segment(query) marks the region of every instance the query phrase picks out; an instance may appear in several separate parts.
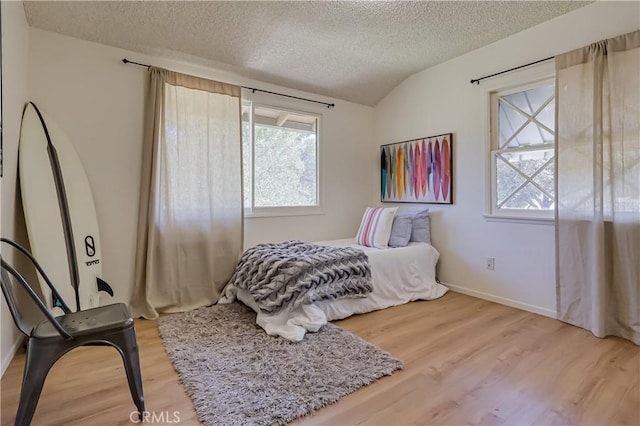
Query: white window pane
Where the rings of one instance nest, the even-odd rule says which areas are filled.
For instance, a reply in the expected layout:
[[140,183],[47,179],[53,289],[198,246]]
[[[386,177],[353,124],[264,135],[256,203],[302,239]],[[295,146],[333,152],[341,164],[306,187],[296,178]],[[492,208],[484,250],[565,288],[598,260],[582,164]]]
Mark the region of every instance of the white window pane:
[[548,194],[553,195],[555,188],[555,179],[554,175],[555,165],[553,161],[551,161],[545,166],[541,172],[534,177],[533,181],[546,191]]
[[519,92],[504,96],[503,98],[523,111],[531,116],[533,112],[531,109],[525,98],[525,92]]
[[525,91],[519,92],[504,96],[503,98],[530,115],[533,115],[550,97],[554,96],[554,85],[549,86],[545,86],[532,89]]
[[553,149],[544,149],[546,150],[525,151],[513,152],[515,153],[506,152],[502,153],[502,156],[519,170],[528,176],[532,176],[539,169],[553,157]]
[[[500,102],[499,107],[500,110],[499,121],[500,147],[506,143],[527,120],[525,116],[515,110],[507,104]],[[517,139],[514,139],[514,144],[518,145]]]
[[258,124],[268,125],[306,131],[310,132],[315,131],[316,117],[294,113],[287,111],[277,110],[270,108],[257,106],[254,111],[254,121]]
[[[547,210],[553,208],[554,181],[553,150],[538,150],[513,153],[504,152],[498,156],[496,167],[497,178],[497,203],[500,208],[517,209],[540,209]],[[525,181],[529,182],[514,193],[514,189],[519,187]],[[531,181],[536,182],[536,186]]]
[[536,116],[536,118],[538,121],[552,130],[555,128],[555,101],[552,101],[543,108]]
[[514,139],[511,140],[507,146],[508,147],[514,148],[526,146],[533,146],[545,144],[552,144],[554,141],[554,136],[545,129],[539,126],[535,123],[531,122],[524,127],[517,135]]
[[502,96],[499,105],[500,111],[498,125],[500,140],[499,147],[514,147],[529,146],[553,143],[554,139],[553,133],[555,117],[554,86],[550,85]]
[[529,182],[525,187],[518,191],[515,195],[508,199],[502,207],[506,209],[537,210],[553,210],[554,206],[554,200],[538,188]]
[[497,198],[496,196],[497,205],[501,205],[505,200],[509,196],[513,193],[513,191],[526,181],[526,178],[522,176],[515,170],[507,164],[505,160],[501,156],[497,156],[496,161],[496,168]]
[[317,140],[315,132],[304,131],[283,127],[255,124],[254,129],[255,133],[254,150],[254,207],[279,207],[312,206],[317,205]]

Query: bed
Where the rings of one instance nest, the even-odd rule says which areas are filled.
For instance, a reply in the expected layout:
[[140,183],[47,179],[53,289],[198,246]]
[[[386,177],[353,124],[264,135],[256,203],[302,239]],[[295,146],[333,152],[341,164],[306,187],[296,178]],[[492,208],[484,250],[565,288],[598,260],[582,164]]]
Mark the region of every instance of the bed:
[[227,287],[219,303],[230,303],[237,299],[257,312],[256,322],[270,335],[280,336],[293,341],[300,341],[308,331],[315,332],[329,321],[342,319],[352,315],[370,312],[418,300],[433,300],[442,296],[449,290],[436,281],[435,268],[440,253],[430,244],[413,242],[404,247],[382,249],[357,245],[354,238],[338,240],[315,242],[319,245],[334,247],[352,247],[364,251],[370,262],[372,291],[367,297],[320,301],[312,304],[302,305],[273,314],[266,313],[260,310],[251,294],[246,290],[232,286]]

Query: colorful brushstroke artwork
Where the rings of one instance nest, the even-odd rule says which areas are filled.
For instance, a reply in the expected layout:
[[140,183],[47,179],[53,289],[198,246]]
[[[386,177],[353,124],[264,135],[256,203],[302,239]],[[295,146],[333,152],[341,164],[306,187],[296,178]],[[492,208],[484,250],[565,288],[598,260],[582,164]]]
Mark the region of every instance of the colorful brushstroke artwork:
[[452,133],[397,143],[382,145],[380,154],[381,164],[381,202],[399,202],[452,204]]

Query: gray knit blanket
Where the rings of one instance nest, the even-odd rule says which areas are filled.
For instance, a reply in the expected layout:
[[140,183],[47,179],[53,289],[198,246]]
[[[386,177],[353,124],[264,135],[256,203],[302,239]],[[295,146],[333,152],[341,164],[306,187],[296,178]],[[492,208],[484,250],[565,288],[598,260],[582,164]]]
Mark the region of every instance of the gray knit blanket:
[[286,308],[328,300],[359,297],[365,297],[372,292],[371,271],[367,255],[362,250],[346,247],[331,247],[318,245],[296,240],[279,243],[259,244],[245,251],[241,257],[228,285],[248,290],[253,297],[260,310],[267,313],[274,314]]

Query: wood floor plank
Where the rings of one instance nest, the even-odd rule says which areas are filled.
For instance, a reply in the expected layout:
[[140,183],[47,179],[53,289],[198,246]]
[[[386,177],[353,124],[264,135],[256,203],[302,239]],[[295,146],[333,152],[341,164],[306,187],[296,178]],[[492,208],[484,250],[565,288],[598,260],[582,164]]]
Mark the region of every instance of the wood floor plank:
[[[640,425],[640,348],[620,338],[597,339],[586,331],[552,319],[453,292],[438,300],[413,303],[346,319],[335,323],[391,353],[404,362],[405,369],[357,391],[339,401],[295,422],[301,425],[540,425]],[[66,355],[54,366],[48,377],[34,417],[33,425],[130,425],[129,414],[136,409],[130,397],[120,355],[110,347],[79,348]],[[147,410],[165,419],[175,420],[174,413],[179,416],[182,425],[198,424],[192,403],[184,391],[162,345],[155,321],[136,320]],[[25,355],[20,352],[11,363],[1,381],[1,425],[14,424]]]

